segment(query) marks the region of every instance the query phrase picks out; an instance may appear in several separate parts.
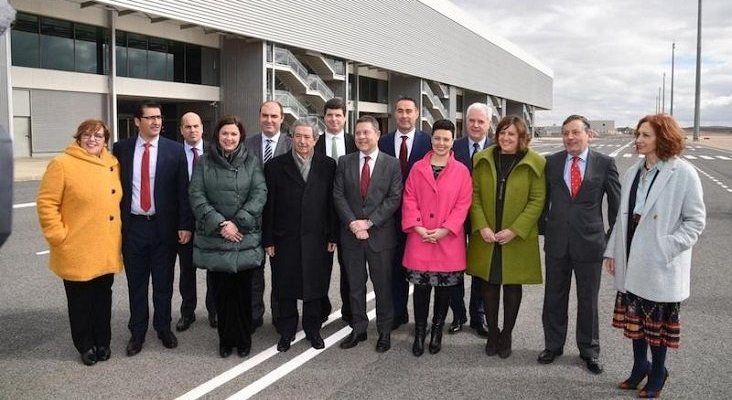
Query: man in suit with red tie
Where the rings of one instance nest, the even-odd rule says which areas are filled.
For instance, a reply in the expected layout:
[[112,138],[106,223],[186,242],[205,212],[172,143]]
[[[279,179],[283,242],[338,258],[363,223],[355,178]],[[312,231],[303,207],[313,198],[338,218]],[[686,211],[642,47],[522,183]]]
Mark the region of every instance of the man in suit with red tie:
[[[598,374],[604,371],[599,359],[600,346],[599,339],[598,301],[603,255],[609,233],[613,227],[620,201],[620,186],[617,169],[613,159],[588,147],[591,136],[590,123],[582,116],[572,115],[563,122],[562,128],[563,142],[565,149],[548,157],[546,165],[547,190],[545,214],[541,221],[543,226],[546,269],[545,293],[542,318],[545,338],[545,348],[538,357],[538,363],[548,364],[563,353],[567,330],[567,312],[572,273],[575,277],[577,297],[576,341],[581,357],[590,372]],[[610,228],[605,231],[602,209],[603,197],[607,198],[607,216]]]
[[376,295],[376,319],[379,336],[376,345],[376,352],[384,352],[390,349],[390,334],[392,329],[393,315],[391,284],[393,254],[397,244],[396,236],[397,228],[395,214],[400,206],[403,187],[398,160],[379,150],[377,145],[380,132],[377,121],[373,117],[365,116],[356,121],[355,138],[359,152],[349,154],[340,158],[337,168],[333,191],[334,204],[340,220],[340,237],[350,287],[352,312],[351,333],[339,346],[344,349],[355,347],[358,343],[367,339],[368,318],[366,312],[366,281],[370,276]]
[[144,343],[149,321],[148,298],[148,283],[152,277],[154,311],[153,325],[158,337],[166,348],[176,348],[178,343],[170,328],[174,270],[177,245],[189,243],[191,237],[192,221],[188,197],[188,179],[187,162],[183,146],[179,143],[161,136],[162,122],[161,106],[151,101],[143,101],[134,113],[134,122],[138,129],[138,135],[114,144],[113,152],[119,161],[123,195],[121,203],[122,227],[122,249],[130,299],[130,316],[128,327],[132,333],[126,349],[128,357],[140,352]]
[[[325,133],[320,136],[315,146],[315,152],[325,155],[333,159],[337,162],[341,156],[358,151],[356,147],[353,135],[344,131],[347,112],[345,102],[340,98],[333,98],[326,102],[324,108],[323,117],[326,127]],[[343,252],[339,244],[338,246],[337,255],[340,271],[340,292],[342,304],[341,311],[341,319],[350,324],[351,318],[350,294],[343,257]],[[332,308],[329,300],[324,301],[323,317],[327,318]]]
[[[431,136],[415,127],[419,117],[416,101],[409,97],[402,97],[397,100],[394,109],[394,118],[397,126],[396,130],[382,137],[379,141],[379,150],[398,159],[402,175],[402,184],[406,180],[413,164],[424,157],[431,148]],[[394,308],[393,330],[408,322],[409,318],[407,310],[408,292],[408,284],[405,277],[405,270],[402,263],[407,235],[398,228],[397,235],[397,247],[394,253],[392,276],[392,297]],[[397,227],[401,227],[401,210],[396,211]]]
[[[178,253],[180,270],[179,281],[179,291],[182,299],[180,310],[181,316],[176,325],[176,331],[186,331],[196,319],[195,310],[197,305],[196,268],[193,264],[193,239],[187,243],[178,245]],[[183,144],[187,160],[189,180],[194,166],[209,144],[203,140],[203,125],[199,115],[192,112],[187,112],[180,118],[180,131],[184,140]],[[207,271],[206,276],[207,289],[205,299],[205,303],[208,315],[209,326],[216,328],[217,324],[217,319],[210,275]]]

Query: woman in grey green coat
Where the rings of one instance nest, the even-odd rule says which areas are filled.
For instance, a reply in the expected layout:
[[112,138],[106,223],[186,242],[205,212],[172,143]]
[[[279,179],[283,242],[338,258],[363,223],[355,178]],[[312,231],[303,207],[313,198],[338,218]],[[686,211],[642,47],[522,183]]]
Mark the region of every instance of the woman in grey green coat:
[[195,163],[189,190],[191,205],[196,222],[193,257],[194,265],[211,271],[216,310],[218,316],[219,352],[221,357],[228,357],[236,346],[240,357],[248,356],[251,346],[251,279],[253,269],[260,266],[264,256],[261,244],[261,214],[266,201],[266,185],[262,170],[257,158],[247,152],[244,143],[245,131],[237,116],[224,116],[218,123],[214,132],[214,146]]

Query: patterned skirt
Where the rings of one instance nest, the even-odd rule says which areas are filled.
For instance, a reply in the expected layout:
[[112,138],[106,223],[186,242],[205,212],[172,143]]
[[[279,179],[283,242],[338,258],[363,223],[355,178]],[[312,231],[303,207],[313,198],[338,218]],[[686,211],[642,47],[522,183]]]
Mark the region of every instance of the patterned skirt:
[[463,271],[451,272],[443,272],[419,271],[406,268],[405,276],[407,281],[415,285],[444,286],[453,286],[463,282]]
[[645,339],[650,346],[664,346],[670,348],[678,348],[680,343],[680,322],[679,317],[680,303],[660,303],[641,298],[629,292],[625,293],[618,292],[616,298],[612,326],[624,330],[624,336],[633,339]]

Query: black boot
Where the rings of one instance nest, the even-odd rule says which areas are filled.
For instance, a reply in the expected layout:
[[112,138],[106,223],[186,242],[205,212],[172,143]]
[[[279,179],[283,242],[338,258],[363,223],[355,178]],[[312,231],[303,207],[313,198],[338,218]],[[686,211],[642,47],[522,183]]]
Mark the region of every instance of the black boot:
[[497,354],[499,350],[499,342],[500,332],[497,327],[495,328],[491,328],[488,332],[488,336],[485,348],[485,352],[487,356],[493,356]]
[[438,353],[441,349],[441,344],[443,333],[443,329],[449,305],[449,287],[435,287],[435,297],[433,313],[433,321],[429,351],[432,355]]
[[493,356],[498,353],[498,344],[500,335],[500,331],[498,327],[498,313],[500,298],[500,292],[501,286],[483,281],[481,284],[481,293],[483,298],[486,321],[488,328],[488,337],[485,348],[486,355]]
[[418,357],[424,353],[424,344],[426,337],[426,323],[417,323],[415,326],[415,337],[412,349],[413,354]]

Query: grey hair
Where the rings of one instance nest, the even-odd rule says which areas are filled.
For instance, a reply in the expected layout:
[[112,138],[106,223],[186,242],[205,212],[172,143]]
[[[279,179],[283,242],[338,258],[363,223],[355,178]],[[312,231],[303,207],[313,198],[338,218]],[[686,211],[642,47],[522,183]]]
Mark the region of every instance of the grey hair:
[[0,35],[2,35],[15,19],[16,12],[7,0],[0,0]]
[[487,117],[488,120],[490,121],[492,117],[492,107],[491,107],[484,103],[476,102],[469,105],[465,113],[466,117],[472,110],[480,110],[484,112]]
[[317,123],[313,117],[304,117],[296,120],[290,128],[291,135],[294,135],[296,128],[302,126],[311,128],[313,134],[313,138],[317,140],[320,134],[319,129]]

